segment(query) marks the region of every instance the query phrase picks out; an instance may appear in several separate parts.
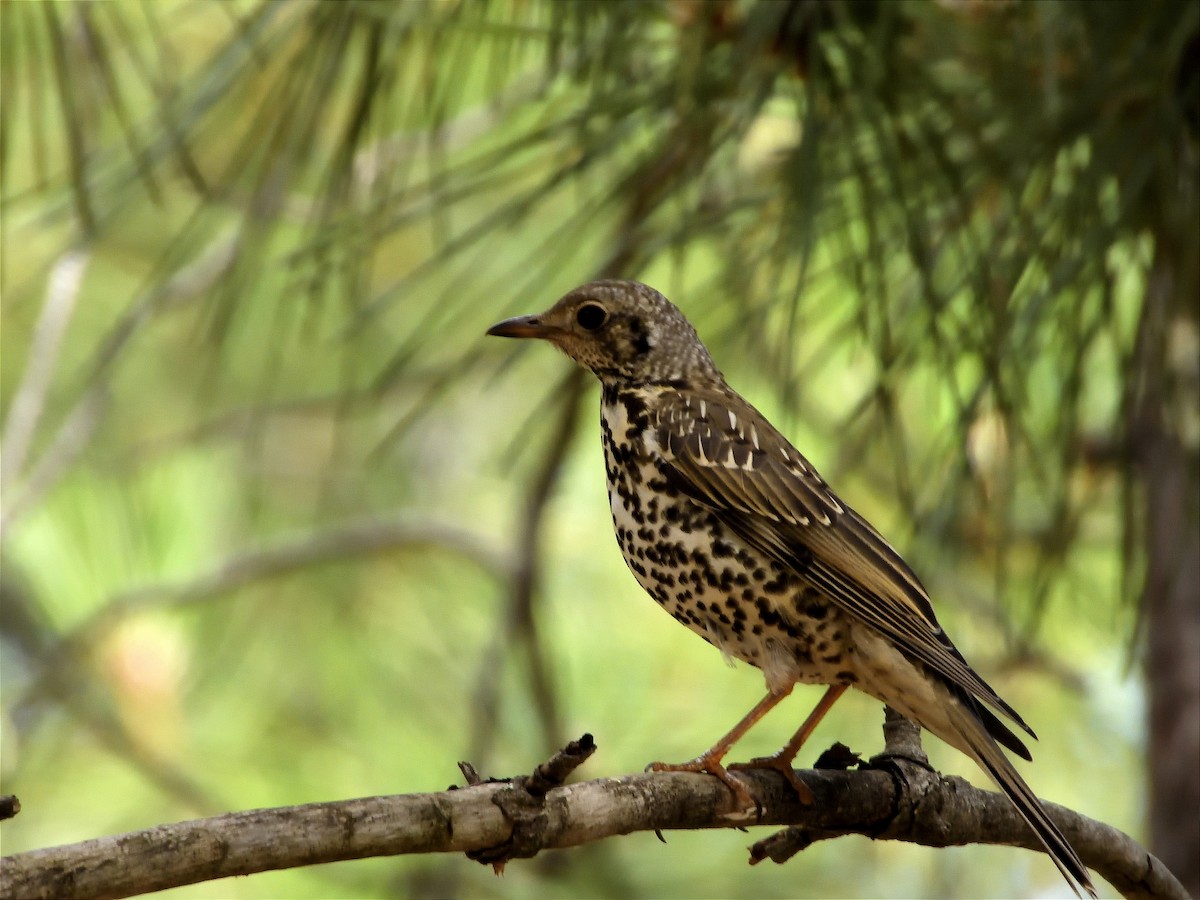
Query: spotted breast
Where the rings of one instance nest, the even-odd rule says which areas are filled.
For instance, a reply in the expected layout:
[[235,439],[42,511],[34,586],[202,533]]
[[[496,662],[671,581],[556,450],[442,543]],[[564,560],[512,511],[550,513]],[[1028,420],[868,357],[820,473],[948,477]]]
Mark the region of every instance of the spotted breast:
[[[663,609],[730,658],[738,658],[761,669],[771,690],[781,690],[792,683],[851,683],[856,679],[848,661],[853,654],[852,625],[804,576],[749,546],[710,510],[685,493],[662,462],[671,442],[670,400],[676,392],[669,385],[604,391],[601,424],[609,499],[618,543],[626,562],[640,584]],[[696,442],[716,452],[715,442],[703,440],[710,410],[697,408],[685,419]],[[752,464],[752,456],[746,456],[741,464]]]

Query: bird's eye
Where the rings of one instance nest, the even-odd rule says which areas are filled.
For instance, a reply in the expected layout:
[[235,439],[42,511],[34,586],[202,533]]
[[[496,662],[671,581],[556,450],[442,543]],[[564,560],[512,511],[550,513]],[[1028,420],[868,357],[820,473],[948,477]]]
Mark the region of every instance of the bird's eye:
[[605,322],[607,318],[607,313],[604,308],[596,304],[585,304],[579,308],[576,314],[576,319],[579,325],[584,329],[588,331],[593,331],[601,327]]

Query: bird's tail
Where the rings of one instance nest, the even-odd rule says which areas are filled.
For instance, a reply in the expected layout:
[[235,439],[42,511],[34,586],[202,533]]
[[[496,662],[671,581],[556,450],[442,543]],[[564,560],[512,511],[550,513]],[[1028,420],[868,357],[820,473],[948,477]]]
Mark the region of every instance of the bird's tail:
[[961,747],[987,772],[1030,826],[1046,848],[1049,855],[1077,895],[1083,897],[1082,891],[1095,899],[1096,893],[1085,865],[1056,824],[1052,821],[1041,803],[988,732],[983,721],[967,703],[952,703],[948,710],[953,727],[958,731],[963,743]]

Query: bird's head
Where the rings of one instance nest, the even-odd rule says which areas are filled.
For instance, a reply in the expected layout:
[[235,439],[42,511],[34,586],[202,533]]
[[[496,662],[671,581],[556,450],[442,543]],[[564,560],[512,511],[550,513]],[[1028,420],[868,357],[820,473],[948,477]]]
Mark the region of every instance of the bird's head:
[[509,319],[490,327],[488,335],[545,339],[595,374],[606,384],[638,384],[674,381],[704,382],[722,377],[692,326],[678,309],[658,291],[636,281],[603,280],[587,284],[568,293],[543,313]]

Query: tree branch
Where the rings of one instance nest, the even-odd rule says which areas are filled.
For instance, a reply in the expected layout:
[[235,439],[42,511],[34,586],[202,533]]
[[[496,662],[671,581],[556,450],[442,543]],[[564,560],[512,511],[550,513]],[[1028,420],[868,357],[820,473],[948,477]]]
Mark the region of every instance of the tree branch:
[[[460,851],[491,864],[640,831],[785,825],[788,829],[751,847],[751,863],[768,858],[781,862],[815,841],[851,834],[937,847],[975,843],[999,844],[1041,851],[1041,844],[1002,795],[977,789],[958,778],[945,778],[901,757],[889,758],[883,769],[868,765],[856,771],[812,769],[798,772],[816,799],[810,807],[798,803],[783,778],[774,772],[741,772],[762,812],[738,810],[729,791],[712,777],[687,773],[655,773],[601,779],[548,789],[594,749],[586,735],[529,778],[477,784],[439,793],[397,795],[232,813],[5,857],[0,862],[0,895],[31,898],[122,897],[231,876],[366,857]],[[1046,804],[1050,814],[1088,864],[1128,898],[1186,898],[1182,887],[1162,864],[1121,831],[1054,804]]]

